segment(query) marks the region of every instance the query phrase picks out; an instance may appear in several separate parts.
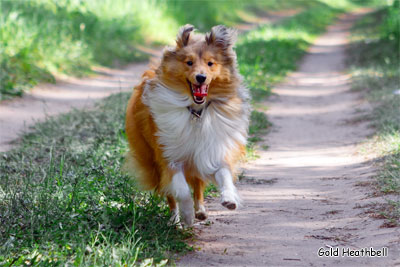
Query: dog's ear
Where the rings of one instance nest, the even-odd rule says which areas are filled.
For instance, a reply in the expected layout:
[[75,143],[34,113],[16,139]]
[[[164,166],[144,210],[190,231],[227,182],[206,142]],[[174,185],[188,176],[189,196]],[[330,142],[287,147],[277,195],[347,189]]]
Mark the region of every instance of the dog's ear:
[[182,48],[188,44],[191,32],[194,31],[194,26],[189,24],[186,24],[180,28],[178,33],[177,36],[176,43],[178,48]]
[[232,47],[234,44],[236,40],[237,34],[236,30],[227,27],[223,25],[219,25],[212,27],[211,32],[206,34],[205,38],[208,45],[214,45],[220,48],[225,50]]

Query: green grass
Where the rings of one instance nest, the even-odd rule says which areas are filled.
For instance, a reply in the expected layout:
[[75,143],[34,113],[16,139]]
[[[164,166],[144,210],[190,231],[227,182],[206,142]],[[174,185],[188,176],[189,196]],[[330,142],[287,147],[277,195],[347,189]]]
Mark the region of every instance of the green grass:
[[[151,45],[164,44],[173,42],[178,26],[188,23],[194,24],[200,31],[207,31],[214,25],[221,24],[232,25],[260,15],[265,15],[266,11],[288,8],[308,8],[330,2],[323,0],[263,1],[251,0],[247,1],[231,0],[222,1],[200,0],[189,1],[173,0],[169,1],[161,0],[132,1],[118,0],[99,0],[76,1],[62,0],[57,1],[49,0],[15,1],[10,0],[2,0],[0,4],[0,60],[0,100],[22,95],[27,90],[41,82],[55,82],[54,75],[61,74],[80,76],[87,75],[90,71],[91,67],[98,64],[112,66],[124,64],[132,61],[144,59],[148,57],[138,49],[138,45]],[[342,6],[349,0],[340,0],[338,4]],[[332,8],[325,4],[328,9]]]
[[22,95],[24,91],[31,88],[40,82],[55,82],[54,74],[63,74],[81,76],[90,73],[91,66],[98,64],[112,66],[123,64],[136,60],[142,60],[148,57],[137,49],[137,45],[164,44],[173,42],[178,26],[188,23],[193,23],[202,32],[217,24],[224,24],[231,25],[242,20],[240,14],[250,15],[250,9],[266,9],[291,7],[304,5],[305,0],[297,1],[284,5],[274,1],[262,4],[255,0],[244,2],[239,0],[221,1],[210,1],[153,0],[141,1],[109,0],[67,1],[40,0],[24,1],[2,0],[0,6],[0,100]]
[[386,194],[392,194],[397,197],[398,201],[388,201],[389,207],[385,216],[390,220],[400,221],[400,176],[400,95],[393,94],[396,90],[400,90],[399,84],[400,78],[400,52],[399,48],[400,40],[400,29],[398,12],[399,8],[399,0],[391,6],[384,7],[377,11],[362,18],[354,27],[352,37],[353,43],[349,51],[349,63],[353,78],[353,89],[365,92],[367,100],[373,105],[373,125],[376,129],[376,133],[367,144],[367,153],[378,153],[380,170],[377,178],[378,190]]
[[127,145],[124,133],[124,113],[129,94],[125,93],[112,96],[101,103],[91,111],[75,111],[36,125],[32,134],[25,135],[19,148],[1,155],[0,168],[0,234],[0,266],[19,265],[29,262],[44,266],[56,264],[71,264],[85,266],[115,266],[132,265],[138,260],[153,258],[155,262],[170,258],[175,251],[184,251],[191,249],[182,241],[190,235],[168,224],[170,214],[164,202],[138,190],[129,178],[120,171]]
[[[171,227],[168,223],[170,214],[164,201],[137,189],[136,185],[120,169],[127,148],[124,131],[124,113],[129,94],[121,93],[102,101],[90,111],[74,111],[35,125],[32,133],[24,135],[18,148],[0,155],[0,265],[36,265],[40,266],[57,265],[97,266],[130,266],[136,263],[150,262],[164,264],[166,260],[173,261],[177,253],[183,253],[191,249],[184,241],[193,233]],[[266,92],[260,95],[267,95],[271,84],[282,80],[285,75],[294,68],[310,41],[332,20],[339,10],[320,4],[274,27],[262,27],[239,38],[237,49],[240,70],[249,84],[255,101],[259,99],[258,91]],[[254,111],[251,115],[250,144],[254,144],[269,125],[263,112]],[[216,189],[209,186],[207,193],[213,195]],[[40,3],[48,4],[45,0]],[[255,151],[254,145],[250,150]]]
[[[8,96],[21,95],[23,91],[42,81],[54,81],[53,74],[58,73],[63,73],[75,75],[83,75],[89,71],[92,63],[111,65],[113,61],[126,62],[143,57],[140,53],[134,50],[132,44],[142,41],[143,36],[139,34],[139,22],[143,24],[137,17],[131,5],[125,4],[121,1],[102,1],[95,5],[93,1],[63,1],[38,0],[34,1],[0,1],[0,54],[0,100]],[[112,7],[119,7],[118,12]]]

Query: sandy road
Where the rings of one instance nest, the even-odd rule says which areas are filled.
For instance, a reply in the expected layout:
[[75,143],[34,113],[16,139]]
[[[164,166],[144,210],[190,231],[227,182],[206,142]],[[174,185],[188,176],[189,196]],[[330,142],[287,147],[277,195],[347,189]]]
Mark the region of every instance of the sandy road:
[[[396,228],[380,228],[383,222],[368,216],[369,206],[383,201],[383,198],[370,196],[371,188],[360,186],[363,182],[370,181],[376,171],[369,161],[357,152],[356,145],[371,133],[368,123],[356,119],[369,110],[360,95],[350,91],[350,79],[344,72],[345,48],[350,27],[358,16],[354,14],[347,14],[340,17],[336,24],[329,27],[327,32],[314,43],[303,60],[298,71],[290,75],[284,83],[275,88],[274,95],[264,105],[269,108],[266,113],[273,124],[272,131],[265,137],[264,144],[269,146],[268,150],[259,152],[260,158],[243,166],[245,177],[239,182],[238,188],[244,202],[243,207],[236,211],[225,210],[215,199],[208,203],[210,225],[202,224],[195,226],[198,240],[194,245],[199,249],[185,256],[178,262],[178,266],[391,266],[400,265],[400,230]],[[369,247],[377,249],[388,247],[388,256],[383,258],[359,257],[318,257],[318,251],[321,247],[325,250],[338,247],[341,253],[343,248],[358,249]]]

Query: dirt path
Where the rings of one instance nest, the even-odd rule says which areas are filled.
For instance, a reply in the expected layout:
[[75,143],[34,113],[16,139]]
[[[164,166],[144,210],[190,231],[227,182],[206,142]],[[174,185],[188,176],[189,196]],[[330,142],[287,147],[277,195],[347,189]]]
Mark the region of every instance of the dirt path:
[[[368,206],[382,201],[382,198],[370,196],[371,188],[360,186],[371,178],[375,171],[367,159],[357,153],[356,145],[372,132],[367,123],[356,119],[368,110],[360,95],[349,90],[349,77],[343,73],[346,41],[351,26],[357,16],[348,14],[341,17],[337,23],[329,28],[327,33],[317,40],[303,60],[299,70],[288,77],[287,81],[274,90],[275,95],[265,104],[268,108],[267,114],[273,125],[272,129],[265,139],[265,145],[269,146],[268,150],[259,152],[260,158],[246,165],[244,169],[245,178],[237,185],[244,202],[243,207],[236,211],[225,210],[215,199],[208,203],[210,225],[203,224],[197,225],[198,239],[195,244],[198,250],[185,256],[178,262],[178,266],[389,266],[400,265],[400,232],[398,228],[379,228],[384,221],[371,218],[368,213]],[[359,249],[366,247],[373,247],[377,249],[388,247],[388,257],[380,258],[356,257],[318,257],[318,251],[321,247],[325,249],[332,247]]]
[[20,133],[28,129],[28,127],[38,121],[43,121],[46,117],[70,111],[73,108],[85,108],[89,107],[97,100],[108,96],[117,92],[131,90],[133,86],[139,82],[141,75],[147,67],[147,63],[129,65],[124,69],[116,69],[100,68],[96,69],[98,75],[88,78],[81,79],[69,77],[71,78],[58,79],[56,84],[41,84],[31,91],[26,93],[23,97],[1,102],[0,107],[0,152],[9,150],[15,144],[15,140]]

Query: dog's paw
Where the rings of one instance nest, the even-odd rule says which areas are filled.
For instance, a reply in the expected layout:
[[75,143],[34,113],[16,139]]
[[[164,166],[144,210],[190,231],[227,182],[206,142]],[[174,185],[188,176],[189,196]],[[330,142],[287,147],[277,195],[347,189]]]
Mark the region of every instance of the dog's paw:
[[202,211],[199,211],[195,213],[195,218],[202,221],[208,218],[208,217],[207,213]]
[[199,205],[197,209],[196,207],[195,218],[199,220],[203,220],[207,219],[208,216],[205,208],[204,205]]
[[221,204],[228,209],[233,210],[237,208],[240,204],[241,201],[239,196],[236,191],[225,191],[220,195],[222,195],[221,200]]
[[185,226],[190,227],[193,225],[194,219],[194,213],[193,202],[190,198],[189,200],[186,200],[179,203],[179,208],[181,219]]
[[191,227],[193,225],[194,221],[194,211],[193,208],[191,212],[183,212],[181,213],[182,223],[187,227]]
[[232,201],[223,201],[221,204],[225,207],[231,210],[233,210],[237,208],[237,203],[236,203]]

